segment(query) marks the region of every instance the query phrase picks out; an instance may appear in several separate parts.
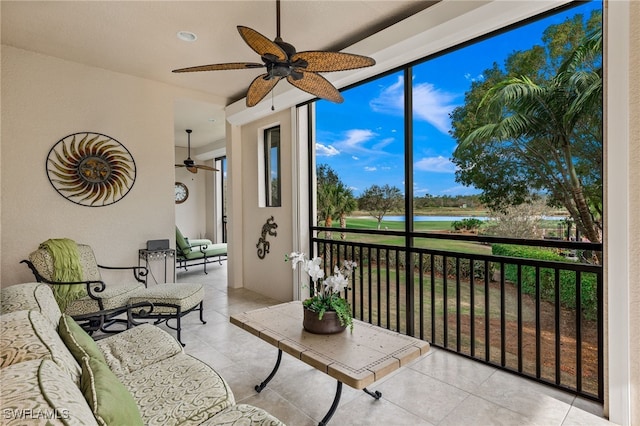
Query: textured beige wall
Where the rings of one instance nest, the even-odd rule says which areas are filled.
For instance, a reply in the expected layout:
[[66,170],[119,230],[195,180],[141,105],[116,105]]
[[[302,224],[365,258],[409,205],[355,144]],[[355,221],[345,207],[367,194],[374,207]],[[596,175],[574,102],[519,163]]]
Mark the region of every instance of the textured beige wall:
[[[189,97],[203,99],[205,95],[158,83],[37,54],[2,45],[1,149],[2,155],[0,172],[2,183],[1,227],[2,231],[2,286],[34,280],[27,267],[18,263],[47,238],[67,237],[92,245],[100,262],[107,265],[137,265],[137,251],[150,239],[175,239],[173,107],[175,97]],[[137,177],[133,188],[121,201],[109,206],[93,208],[76,205],[60,196],[52,187],[45,172],[45,159],[51,147],[60,139],[71,133],[89,131],[104,133],[116,139],[129,149],[136,163]]]
[[[241,133],[242,154],[242,201],[243,205],[242,216],[242,252],[244,267],[242,274],[243,287],[282,301],[289,301],[293,299],[291,265],[284,262],[284,256],[292,251],[292,204],[291,127],[290,109],[242,126]],[[262,177],[258,175],[258,137],[262,130],[277,124],[281,125],[281,160],[282,168],[281,207],[259,207],[258,182]],[[268,236],[270,251],[263,260],[258,258],[256,245],[261,235],[262,227],[271,215],[277,225],[277,236]],[[239,216],[234,212],[231,219],[235,221]],[[237,191],[237,186],[233,185],[232,192]],[[238,237],[234,236],[232,241],[238,241]],[[238,282],[231,285],[238,286]]]
[[629,37],[630,47],[629,80],[630,84],[629,97],[629,115],[631,119],[629,125],[629,169],[630,173],[629,180],[630,195],[629,206],[630,229],[629,252],[630,268],[629,272],[630,280],[629,286],[630,334],[630,353],[631,417],[631,424],[640,424],[640,213],[640,160],[640,2],[632,1],[630,5],[631,10],[630,19],[630,33]]

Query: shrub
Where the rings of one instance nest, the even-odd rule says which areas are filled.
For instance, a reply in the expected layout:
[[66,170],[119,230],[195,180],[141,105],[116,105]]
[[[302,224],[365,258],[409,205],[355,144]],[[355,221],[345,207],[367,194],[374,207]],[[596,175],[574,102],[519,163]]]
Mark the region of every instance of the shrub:
[[483,225],[483,221],[479,219],[471,218],[464,218],[463,220],[457,221],[452,222],[451,226],[454,230],[459,231],[463,230],[472,231],[476,231]]
[[[499,244],[492,244],[492,253],[495,255],[551,261],[558,261],[567,262],[567,259],[551,250],[534,247],[504,245]],[[582,311],[586,318],[593,320],[597,318],[597,276],[593,273],[581,273],[581,303]],[[559,296],[561,305],[567,308],[576,309],[576,294],[577,272],[569,270],[560,270],[559,277]],[[553,268],[540,268],[540,299],[551,302],[555,302],[555,273]],[[536,268],[531,266],[521,266],[521,287],[524,294],[535,295],[536,277]],[[517,283],[518,266],[514,264],[504,264],[505,279],[512,282]]]

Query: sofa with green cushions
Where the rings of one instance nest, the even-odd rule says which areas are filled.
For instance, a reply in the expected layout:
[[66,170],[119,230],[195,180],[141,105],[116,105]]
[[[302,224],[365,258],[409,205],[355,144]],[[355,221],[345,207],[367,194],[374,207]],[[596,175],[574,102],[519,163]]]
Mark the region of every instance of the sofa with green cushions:
[[185,237],[176,225],[176,268],[187,270],[189,267],[203,265],[204,274],[207,274],[207,264],[215,262],[221,263],[227,256],[227,243],[214,243],[210,240],[206,239],[192,239]]
[[283,425],[280,421],[262,409],[244,404],[236,404],[231,390],[223,378],[207,364],[185,353],[182,347],[170,334],[151,324],[143,324],[95,342],[70,316],[61,314],[49,285],[38,283],[25,283],[0,289],[0,400],[3,425],[33,424],[72,425],[246,425]]

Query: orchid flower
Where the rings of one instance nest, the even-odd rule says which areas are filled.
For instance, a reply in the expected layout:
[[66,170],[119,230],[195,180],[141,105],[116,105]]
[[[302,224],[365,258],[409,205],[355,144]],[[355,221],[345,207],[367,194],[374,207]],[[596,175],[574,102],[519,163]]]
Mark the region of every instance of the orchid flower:
[[[325,278],[325,274],[322,265],[322,258],[318,257],[311,259],[307,259],[305,253],[293,252],[284,257],[286,261],[291,261],[293,270],[300,264],[304,272],[309,275],[313,283],[314,290],[324,296],[329,296],[334,293],[339,293],[348,287],[349,277],[353,270],[357,265],[355,262],[347,260],[343,262],[342,268],[338,268],[337,264],[334,268],[333,274]],[[318,286],[318,281],[322,281],[322,285]]]

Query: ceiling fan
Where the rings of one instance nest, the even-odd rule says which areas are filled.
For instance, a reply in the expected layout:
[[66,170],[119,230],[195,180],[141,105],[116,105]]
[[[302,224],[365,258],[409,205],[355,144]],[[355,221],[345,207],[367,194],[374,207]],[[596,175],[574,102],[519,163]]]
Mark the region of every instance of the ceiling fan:
[[244,41],[257,53],[261,56],[263,63],[248,62],[215,64],[176,69],[174,73],[241,69],[266,68],[266,73],[260,75],[253,80],[248,89],[246,97],[246,105],[250,107],[254,106],[262,100],[274,87],[283,78],[296,87],[317,97],[338,103],[342,102],[343,98],[338,90],[327,80],[317,73],[322,72],[340,71],[361,68],[375,65],[375,60],[365,56],[344,53],[324,51],[311,51],[297,52],[294,46],[283,41],[280,35],[280,0],[276,0],[277,35],[273,42],[256,31],[244,26],[237,26],[239,32]]
[[188,158],[183,161],[183,164],[175,164],[175,167],[186,167],[189,172],[193,173],[197,173],[199,169],[210,171],[218,171],[218,169],[205,165],[201,165],[195,164],[194,160],[190,159],[190,135],[192,132],[191,128],[186,130],[188,137]]

